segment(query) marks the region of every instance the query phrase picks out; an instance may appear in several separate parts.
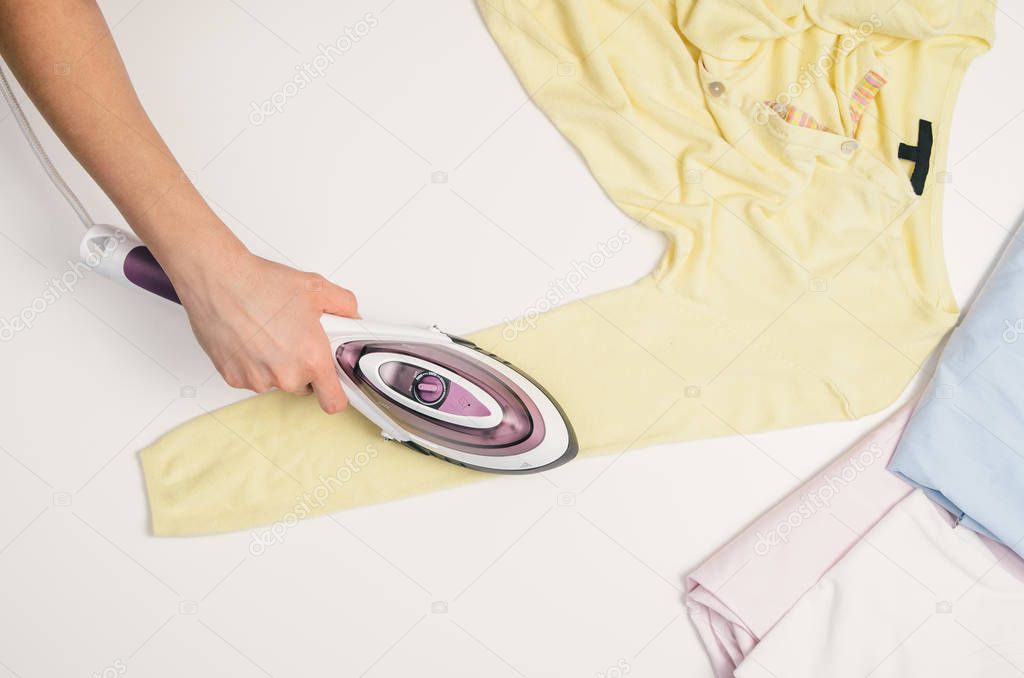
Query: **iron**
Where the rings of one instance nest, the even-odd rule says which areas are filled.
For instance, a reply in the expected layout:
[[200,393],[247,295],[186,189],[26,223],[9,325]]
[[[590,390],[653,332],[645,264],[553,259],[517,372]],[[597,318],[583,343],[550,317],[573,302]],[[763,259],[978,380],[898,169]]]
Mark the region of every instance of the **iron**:
[[[380,428],[383,437],[455,464],[481,471],[516,474],[539,472],[564,464],[576,456],[578,448],[572,426],[555,400],[523,371],[466,340],[446,334],[435,327],[428,329],[398,327],[324,314],[320,322],[329,338],[338,378],[352,406]],[[145,290],[176,303],[181,301],[164,271],[146,246],[130,232],[108,225],[96,224],[53,165],[28,122],[1,69],[0,88],[24,134],[50,178],[88,229],[80,245],[80,256],[87,265],[108,278]]]
[[[320,321],[329,339],[339,381],[352,406],[381,428],[383,437],[466,468],[497,473],[529,473],[554,468],[574,458],[578,449],[572,426],[555,400],[536,382],[508,362],[462,338],[446,334],[437,328],[421,329],[396,326],[324,314]],[[172,284],[146,246],[132,234],[110,225],[91,226],[82,241],[80,254],[83,261],[106,277],[137,287],[180,304]]]

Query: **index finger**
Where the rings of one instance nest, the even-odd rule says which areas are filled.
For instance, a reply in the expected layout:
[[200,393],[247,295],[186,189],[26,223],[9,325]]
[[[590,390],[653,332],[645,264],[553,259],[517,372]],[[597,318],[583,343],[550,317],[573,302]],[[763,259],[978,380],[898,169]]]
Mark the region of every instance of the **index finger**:
[[343,390],[335,368],[333,358],[328,356],[318,364],[311,383],[312,388],[323,411],[329,414],[334,414],[344,409],[349,402]]

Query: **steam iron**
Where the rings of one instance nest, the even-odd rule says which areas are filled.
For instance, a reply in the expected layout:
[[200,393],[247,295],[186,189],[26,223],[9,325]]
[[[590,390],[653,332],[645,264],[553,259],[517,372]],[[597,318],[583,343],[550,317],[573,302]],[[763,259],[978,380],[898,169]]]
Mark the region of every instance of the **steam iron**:
[[[381,428],[383,437],[405,444],[415,450],[467,468],[498,473],[529,473],[554,468],[574,458],[578,449],[573,429],[559,406],[543,388],[513,366],[469,342],[436,330],[409,329],[326,315],[320,320],[330,341],[339,380],[352,406]],[[0,67],[0,92],[41,165],[88,230],[80,246],[81,257],[89,267],[116,281],[136,286],[176,303],[181,303],[170,281],[146,246],[131,233],[111,226],[96,224],[47,156]]]
[[[577,441],[567,417],[551,396],[537,383],[509,363],[470,342],[437,330],[399,327],[324,314],[320,321],[329,339],[339,381],[352,406],[381,429],[383,437],[457,465],[481,471],[514,474],[538,472],[562,465],[577,455]],[[88,265],[109,278],[138,287],[176,303],[181,303],[169,280],[146,246],[131,233],[111,226],[96,225],[89,228],[81,244],[81,257]]]

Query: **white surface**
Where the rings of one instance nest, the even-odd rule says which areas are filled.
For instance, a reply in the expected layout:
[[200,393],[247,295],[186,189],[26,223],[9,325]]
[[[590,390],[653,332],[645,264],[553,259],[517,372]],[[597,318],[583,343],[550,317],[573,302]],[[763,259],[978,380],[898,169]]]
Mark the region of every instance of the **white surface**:
[[[137,449],[180,422],[245,396],[220,384],[176,307],[88,276],[40,312],[33,326],[0,346],[0,578],[0,678],[79,675],[358,676],[617,676],[710,676],[710,668],[680,603],[682,576],[722,542],[880,419],[658,448],[578,462],[540,477],[506,479],[302,523],[256,557],[248,533],[189,540],[149,537]],[[359,293],[363,315],[383,321],[430,324],[461,332],[519,316],[620,229],[631,229],[633,242],[575,289],[576,297],[628,283],[647,272],[660,255],[660,238],[635,226],[607,200],[571,147],[528,101],[468,0],[308,0],[304,2],[110,0],[102,3],[144,103],[193,179],[230,226],[260,253],[324,274]],[[1024,8],[1015,0],[999,10],[997,47],[970,70],[955,119],[945,229],[949,266],[958,299],[968,300],[1024,207],[1018,163],[1024,143],[1024,90],[1013,83],[1024,57]],[[32,304],[75,258],[82,227],[48,182],[6,111],[0,111],[0,318],[9,318]],[[315,81],[259,126],[250,122],[251,103],[263,100],[368,12],[378,24]],[[97,221],[124,222],[46,129],[39,133]],[[403,274],[421,259],[447,261],[432,286],[415,285]]]

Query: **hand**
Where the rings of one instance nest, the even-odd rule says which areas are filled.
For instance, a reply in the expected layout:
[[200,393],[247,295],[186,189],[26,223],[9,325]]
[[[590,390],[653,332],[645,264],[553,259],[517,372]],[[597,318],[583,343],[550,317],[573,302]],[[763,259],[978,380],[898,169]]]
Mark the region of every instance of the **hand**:
[[226,244],[204,248],[186,262],[175,256],[167,269],[184,306],[197,339],[229,385],[262,393],[274,388],[298,394],[308,394],[310,384],[324,412],[331,414],[343,409],[348,402],[340,386],[328,340],[319,322],[322,313],[353,317],[357,315],[357,302],[353,293],[334,284],[317,274],[302,272],[254,255],[232,238]]
[[[304,394],[311,383],[323,409],[331,414],[343,408],[347,402],[338,382],[328,342],[318,320],[323,312],[354,316],[357,307],[353,294],[317,276],[264,260],[249,253],[212,211],[184,173],[141,106],[97,2],[0,2],[0,50],[5,60],[62,141],[107,194],[164,268],[184,305],[197,338],[229,384],[262,392],[274,387]],[[74,71],[58,75],[52,65],[74,63]]]

